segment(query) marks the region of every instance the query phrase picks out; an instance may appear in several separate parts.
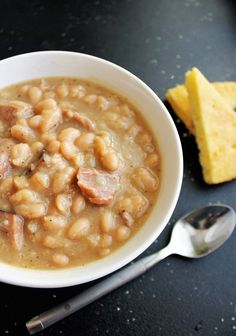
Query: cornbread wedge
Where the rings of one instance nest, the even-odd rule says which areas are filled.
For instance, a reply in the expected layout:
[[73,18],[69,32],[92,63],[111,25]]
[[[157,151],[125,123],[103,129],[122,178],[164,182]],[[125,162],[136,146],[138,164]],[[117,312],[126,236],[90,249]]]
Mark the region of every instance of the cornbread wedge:
[[226,103],[224,99],[215,88],[201,73],[197,68],[194,68],[186,74],[186,80],[185,84],[188,92],[190,105],[192,113],[196,139],[200,153],[199,154],[200,162],[203,169],[203,176],[206,183],[215,184],[231,180],[236,178],[236,115],[230,106]]
[[167,100],[170,104],[176,114],[185,125],[188,130],[193,134],[194,134],[194,129],[191,111],[189,101],[188,92],[185,86],[186,85],[177,85],[176,87],[172,88],[169,89],[166,94],[166,98]]
[[[194,129],[191,112],[188,97],[188,93],[186,87],[183,85],[177,85],[177,86],[168,90],[166,94],[166,98],[172,107],[176,114],[182,121],[185,125],[188,130],[194,135]],[[212,83],[215,88],[221,95],[228,104],[232,110],[236,110],[236,82],[216,82]]]

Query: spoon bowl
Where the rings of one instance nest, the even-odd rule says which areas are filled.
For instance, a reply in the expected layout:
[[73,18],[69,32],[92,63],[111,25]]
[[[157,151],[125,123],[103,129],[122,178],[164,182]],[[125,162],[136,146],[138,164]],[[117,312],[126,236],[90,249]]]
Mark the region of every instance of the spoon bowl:
[[178,220],[173,229],[170,243],[177,253],[182,256],[192,258],[199,258],[205,256],[219,248],[230,236],[235,227],[236,219],[235,211],[229,205],[211,205],[199,208],[187,214]]

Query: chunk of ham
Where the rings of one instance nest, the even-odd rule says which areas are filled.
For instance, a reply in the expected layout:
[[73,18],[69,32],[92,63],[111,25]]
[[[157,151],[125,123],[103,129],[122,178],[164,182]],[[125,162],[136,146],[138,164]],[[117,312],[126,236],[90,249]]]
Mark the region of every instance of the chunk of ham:
[[78,186],[79,186],[84,196],[92,203],[99,205],[107,205],[111,203],[114,197],[114,195],[118,188],[119,184],[119,177],[116,175],[108,173],[102,170],[93,169],[87,168],[79,168],[77,175],[78,182]]
[[12,246],[16,251],[20,251],[22,249],[24,242],[24,232],[23,234],[24,221],[22,217],[18,215],[2,211],[0,211],[0,231],[8,234],[9,240]]
[[94,131],[95,127],[93,123],[88,117],[84,116],[83,116],[77,112],[75,112],[73,117],[74,119],[75,120],[83,127],[87,130],[90,131]]
[[75,121],[81,126],[90,132],[95,130],[95,126],[93,122],[86,116],[80,114],[79,112],[73,111],[73,107],[69,106],[63,106],[63,105],[61,106],[62,112],[66,117],[67,117],[74,120]]
[[4,179],[9,173],[11,168],[10,161],[9,162],[10,156],[11,148],[14,143],[11,140],[7,139],[0,139],[0,181]]
[[14,124],[17,119],[21,119],[22,118],[27,119],[34,115],[34,111],[33,107],[29,104],[21,101],[0,101],[0,117],[1,119],[6,121],[11,124]]
[[122,219],[124,224],[129,227],[131,227],[134,223],[134,219],[131,214],[127,211],[125,210],[121,210],[119,214],[121,218]]

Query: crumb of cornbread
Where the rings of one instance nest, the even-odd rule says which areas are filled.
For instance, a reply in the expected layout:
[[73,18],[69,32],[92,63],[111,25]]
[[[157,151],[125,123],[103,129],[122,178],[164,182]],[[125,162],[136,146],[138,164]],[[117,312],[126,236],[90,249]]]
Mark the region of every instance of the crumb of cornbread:
[[203,75],[197,68],[194,68],[186,74],[186,80],[185,85],[187,89],[189,97],[189,102],[192,114],[196,140],[198,145],[200,161],[203,169],[203,176],[206,183],[215,184],[231,180],[236,178],[236,115],[232,110],[224,99],[215,88]]
[[[188,93],[185,85],[177,85],[177,86],[169,89],[166,94],[166,98],[177,115],[182,121],[185,125],[188,130],[194,135],[194,129],[189,101]],[[236,110],[236,82],[216,82],[212,83],[215,88],[221,95],[228,104],[232,110]]]

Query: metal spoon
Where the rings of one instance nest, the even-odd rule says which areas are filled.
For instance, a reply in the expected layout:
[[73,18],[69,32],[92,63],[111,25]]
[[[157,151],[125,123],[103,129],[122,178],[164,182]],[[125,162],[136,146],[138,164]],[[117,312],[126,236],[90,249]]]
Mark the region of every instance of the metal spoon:
[[234,229],[236,220],[235,212],[231,207],[224,205],[210,205],[192,211],[181,218],[177,221],[173,229],[170,242],[165,248],[158,252],[143,258],[119,271],[102,281],[86,290],[82,293],[55,307],[33,318],[26,323],[26,327],[31,335],[43,330],[58,321],[64,318],[108,293],[144,273],[153,266],[163,259],[172,254],[177,254],[186,257],[193,258],[197,258],[205,256],[212,252],[222,245],[230,236]]

